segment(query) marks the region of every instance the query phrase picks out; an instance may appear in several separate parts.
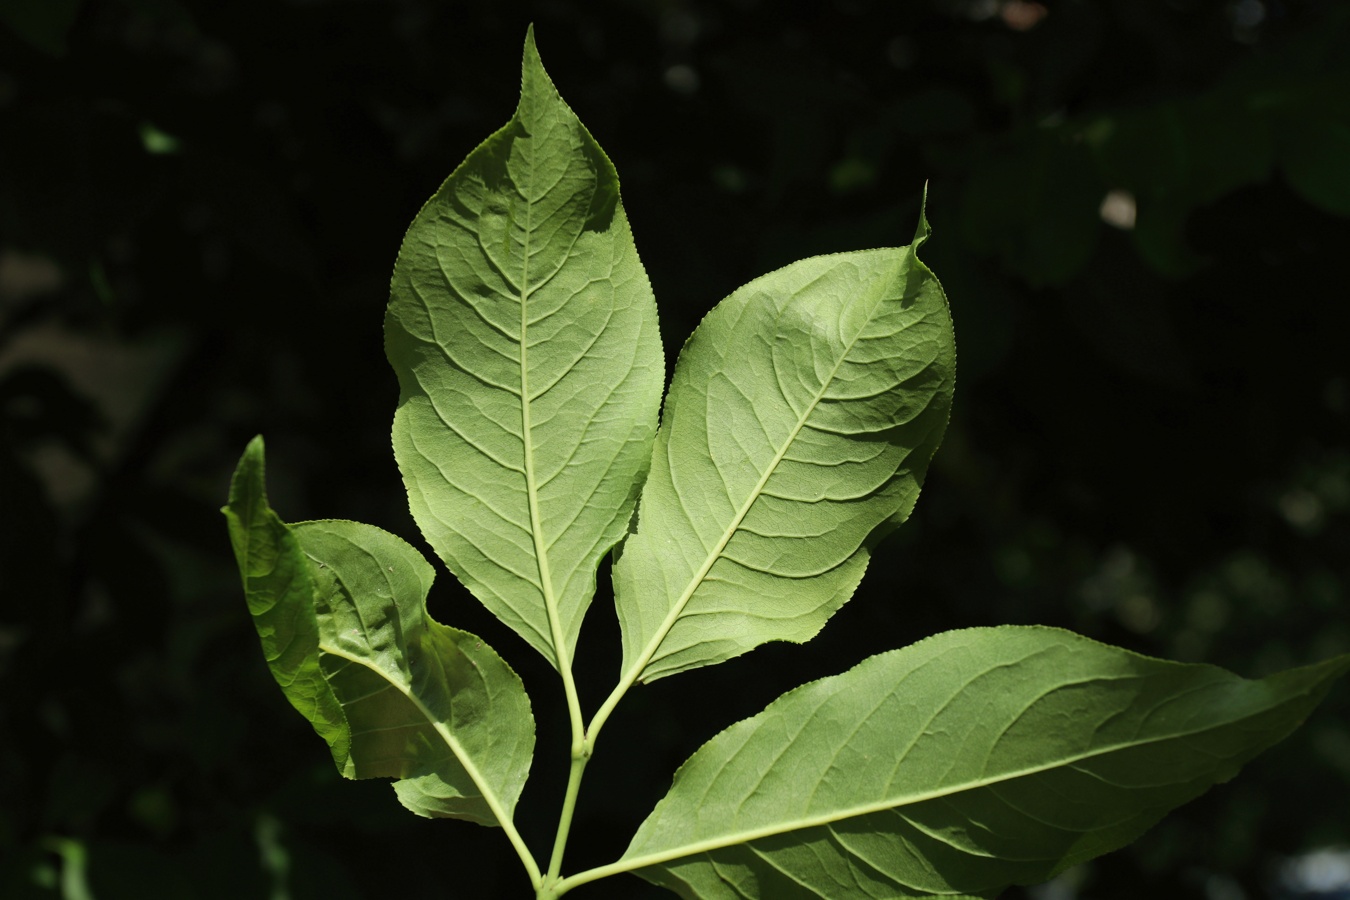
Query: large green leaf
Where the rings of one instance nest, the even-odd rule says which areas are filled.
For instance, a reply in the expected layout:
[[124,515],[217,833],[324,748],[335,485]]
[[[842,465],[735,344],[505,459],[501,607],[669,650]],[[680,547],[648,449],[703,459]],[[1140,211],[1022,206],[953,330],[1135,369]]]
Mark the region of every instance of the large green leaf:
[[954,380],[955,354],[950,316],[941,286],[915,253],[929,232],[923,219],[913,246],[809,258],[760,278],[735,291],[704,319],[680,355],[654,449],[652,468],[641,497],[637,530],[622,547],[613,575],[624,644],[624,670],[647,680],[731,658],[769,640],[806,641],[851,596],[863,574],[871,547],[912,511],[925,471],[946,427]]
[[559,95],[541,66],[531,33],[526,42],[520,104],[512,120],[473,152],[420,211],[404,240],[395,268],[386,323],[386,349],[402,389],[393,428],[394,447],[416,520],[433,549],[483,603],[555,664],[563,644],[570,660],[601,557],[624,536],[649,457],[664,373],[654,298],[633,243],[612,164]]
[[687,898],[763,899],[994,896],[1009,884],[1042,882],[1065,868],[1129,843],[1167,812],[1235,774],[1240,766],[1296,729],[1350,662],[1350,655],[1251,682],[1214,667],[1159,661],[1050,628],[1008,627],[951,632],[867,660],[848,672],[800,687],[711,740],[682,766],[669,793],[642,825],[614,871],[628,869]]
[[246,449],[232,482],[226,513],[249,604],[272,673],[290,700],[328,743],[340,771],[348,778],[387,777],[401,779],[395,786],[401,802],[420,815],[463,818],[489,825],[509,821],[528,773],[534,742],[533,717],[521,682],[506,664],[474,635],[441,625],[428,617],[424,602],[435,573],[418,552],[400,539],[373,526],[347,521],[316,521],[287,526],[268,505],[265,492],[263,442],[256,437]]

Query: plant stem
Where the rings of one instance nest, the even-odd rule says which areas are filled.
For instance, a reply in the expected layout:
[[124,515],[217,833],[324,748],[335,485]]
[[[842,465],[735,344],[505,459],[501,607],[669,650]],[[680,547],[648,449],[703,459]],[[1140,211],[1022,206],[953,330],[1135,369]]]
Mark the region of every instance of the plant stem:
[[576,803],[585,768],[590,757],[590,749],[586,746],[574,748],[567,787],[555,836],[555,840],[547,874],[544,880],[545,885],[553,884],[559,878]]
[[583,871],[567,877],[550,886],[550,893],[541,896],[540,900],[546,897],[550,900],[562,896],[571,890],[584,884],[617,874],[633,871],[642,866],[629,864],[622,861],[617,862]]
[[542,885],[543,881],[538,865],[513,823],[508,819],[504,819],[499,816],[499,823],[510,842],[516,851],[536,891]]
[[633,667],[626,673],[593,717],[586,731],[586,740],[592,749],[599,732],[619,702],[627,691],[632,686],[645,663],[645,659],[641,664]]

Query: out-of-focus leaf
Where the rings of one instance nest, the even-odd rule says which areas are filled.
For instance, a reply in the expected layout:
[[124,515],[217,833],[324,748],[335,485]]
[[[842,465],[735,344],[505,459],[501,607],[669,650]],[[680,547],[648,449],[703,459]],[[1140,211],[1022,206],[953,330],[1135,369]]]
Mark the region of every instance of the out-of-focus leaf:
[[1278,131],[1279,164],[1283,173],[1296,192],[1311,204],[1337,215],[1350,216],[1350,115],[1350,75],[1344,74],[1317,81],[1276,109],[1274,113]]
[[967,239],[980,251],[997,256],[1005,268],[1037,286],[1060,285],[1074,276],[1088,263],[1097,245],[1100,229],[1098,210],[1104,187],[1087,151],[1066,128],[1040,128],[1023,136],[1020,140],[990,152],[968,179],[962,205],[962,215]]
[[1139,214],[1132,233],[1140,253],[1157,271],[1178,276],[1192,271],[1202,260],[1185,244],[1184,229],[1190,212],[1244,186],[1267,179],[1275,156],[1270,123],[1256,108],[1252,95],[1239,87],[1226,87],[1206,94],[1101,116],[1085,126],[1084,135],[1109,187],[1129,190],[1139,201]]
[[290,701],[327,741],[340,771],[348,778],[387,777],[401,779],[395,786],[400,800],[418,815],[464,818],[487,825],[509,820],[527,775],[533,751],[533,720],[521,681],[494,652],[473,635],[441,625],[428,617],[424,604],[434,573],[418,552],[398,538],[372,526],[346,521],[316,521],[287,526],[266,503],[262,438],[253,439],[241,460],[225,510],[251,611],[273,674]]
[[520,104],[513,119],[471,154],[420,212],[405,238],[395,269],[386,324],[386,349],[402,388],[392,436],[415,518],[431,546],[475,596],[554,664],[574,648],[584,614],[594,593],[597,563],[624,535],[648,461],[664,374],[654,298],[635,249],[612,164],[556,91],[540,62],[531,33],[526,43]]
[[1035,883],[1135,839],[1168,811],[1234,775],[1240,766],[1296,728],[1350,664],[1350,655],[1250,682],[1218,668],[1155,660],[1055,629],[1009,627],[949,632],[869,659],[846,673],[792,690],[758,715],[729,728],[696,752],[681,768],[670,791],[640,828],[618,865],[689,898],[704,900],[962,896],[992,898],[1009,885]]
[[0,20],[28,43],[52,56],[61,57],[67,53],[67,35],[73,24],[82,0],[5,0],[0,6]]
[[947,421],[954,381],[955,349],[946,299],[933,273],[915,256],[929,229],[923,219],[912,247],[840,254],[804,260],[751,282],[725,299],[699,326],[678,361],[640,503],[637,530],[623,546],[613,574],[624,645],[624,671],[646,681],[731,658],[770,640],[806,641],[853,594],[875,543],[908,516]]

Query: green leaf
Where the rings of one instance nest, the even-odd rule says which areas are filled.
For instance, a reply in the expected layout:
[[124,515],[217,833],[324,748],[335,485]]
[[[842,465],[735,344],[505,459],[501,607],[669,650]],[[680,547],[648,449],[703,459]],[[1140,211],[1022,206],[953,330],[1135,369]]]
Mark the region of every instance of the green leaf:
[[722,732],[688,759],[613,871],[628,869],[687,898],[819,898],[995,896],[1006,886],[1042,882],[1071,866],[1129,843],[1170,810],[1234,775],[1240,766],[1296,728],[1350,664],[1350,655],[1250,682],[1215,667],[1158,661],[1048,627],[1006,627],[951,632],[869,659],[846,673],[792,690],[758,715]]
[[524,689],[515,673],[475,635],[441,625],[428,617],[424,602],[435,573],[418,552],[400,539],[373,526],[347,521],[316,521],[288,526],[269,508],[265,494],[263,442],[256,437],[246,450],[231,485],[230,502],[225,509],[250,608],[271,670],[289,699],[328,743],[340,772],[347,778],[402,778],[394,787],[403,804],[420,815],[462,818],[488,825],[509,821],[528,773],[534,742],[533,719]]
[[947,422],[954,380],[955,349],[946,299],[935,277],[914,253],[929,233],[924,219],[912,247],[839,254],[803,260],[751,282],[733,293],[706,317],[680,354],[653,453],[652,470],[641,495],[637,530],[623,546],[613,574],[624,645],[624,670],[646,681],[734,657],[770,640],[807,641],[851,595],[863,574],[872,546],[909,515]]
[[291,529],[268,507],[264,478],[264,444],[260,435],[250,442],[240,460],[231,482],[228,503],[223,510],[243,582],[247,603],[270,670],[290,703],[302,714],[329,745],[340,771],[345,768],[350,748],[350,734],[341,705],[324,676],[319,661],[320,635],[309,563]]
[[611,162],[558,94],[541,65],[531,33],[525,45],[521,101],[513,119],[472,153],[422,209],[404,240],[395,269],[386,324],[386,352],[399,378],[401,393],[393,428],[395,451],[418,526],[445,563],[488,608],[555,664],[571,658],[583,616],[594,592],[597,563],[624,535],[649,458],[664,372],[654,298],[635,249]]

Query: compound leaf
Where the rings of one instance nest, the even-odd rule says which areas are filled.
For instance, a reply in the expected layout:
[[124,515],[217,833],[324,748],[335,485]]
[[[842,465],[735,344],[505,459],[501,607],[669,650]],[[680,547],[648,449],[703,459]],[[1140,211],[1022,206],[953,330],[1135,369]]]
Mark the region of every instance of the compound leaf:
[[862,576],[873,544],[909,516],[927,468],[946,427],[954,382],[955,348],[946,298],[936,278],[915,255],[929,230],[923,217],[913,246],[805,259],[751,282],[726,298],[702,322],[680,354],[641,499],[636,532],[623,545],[613,574],[624,645],[624,671],[646,681],[731,658],[770,640],[806,641],[851,596]]
[[338,520],[285,524],[269,506],[265,495],[263,442],[255,437],[246,450],[233,479],[226,514],[249,605],[271,671],[288,698],[328,743],[340,772],[347,778],[392,777],[402,803],[420,815],[462,818],[489,825],[510,819],[528,773],[534,744],[533,718],[523,686],[513,671],[476,636],[437,623],[426,614],[425,599],[435,574],[423,557],[403,540],[370,525]]
[[584,613],[593,595],[598,561],[624,536],[648,461],[664,375],[654,299],[622,206],[614,167],[558,93],[543,69],[531,34],[526,39],[520,104],[512,120],[469,155],[418,214],[403,243],[395,268],[386,322],[386,350],[402,390],[393,426],[394,448],[415,519],[431,546],[475,596],[554,664],[571,657]]
[[1034,883],[1133,840],[1170,810],[1234,775],[1243,764],[1296,729],[1350,662],[1350,655],[1252,682],[1215,667],[1162,662],[1048,627],[1004,627],[949,632],[869,659],[852,670],[790,691],[758,715],[729,728],[698,750],[680,769],[671,790],[644,822],[618,865],[690,899],[791,900],[795,898],[994,897],[1008,885]]

